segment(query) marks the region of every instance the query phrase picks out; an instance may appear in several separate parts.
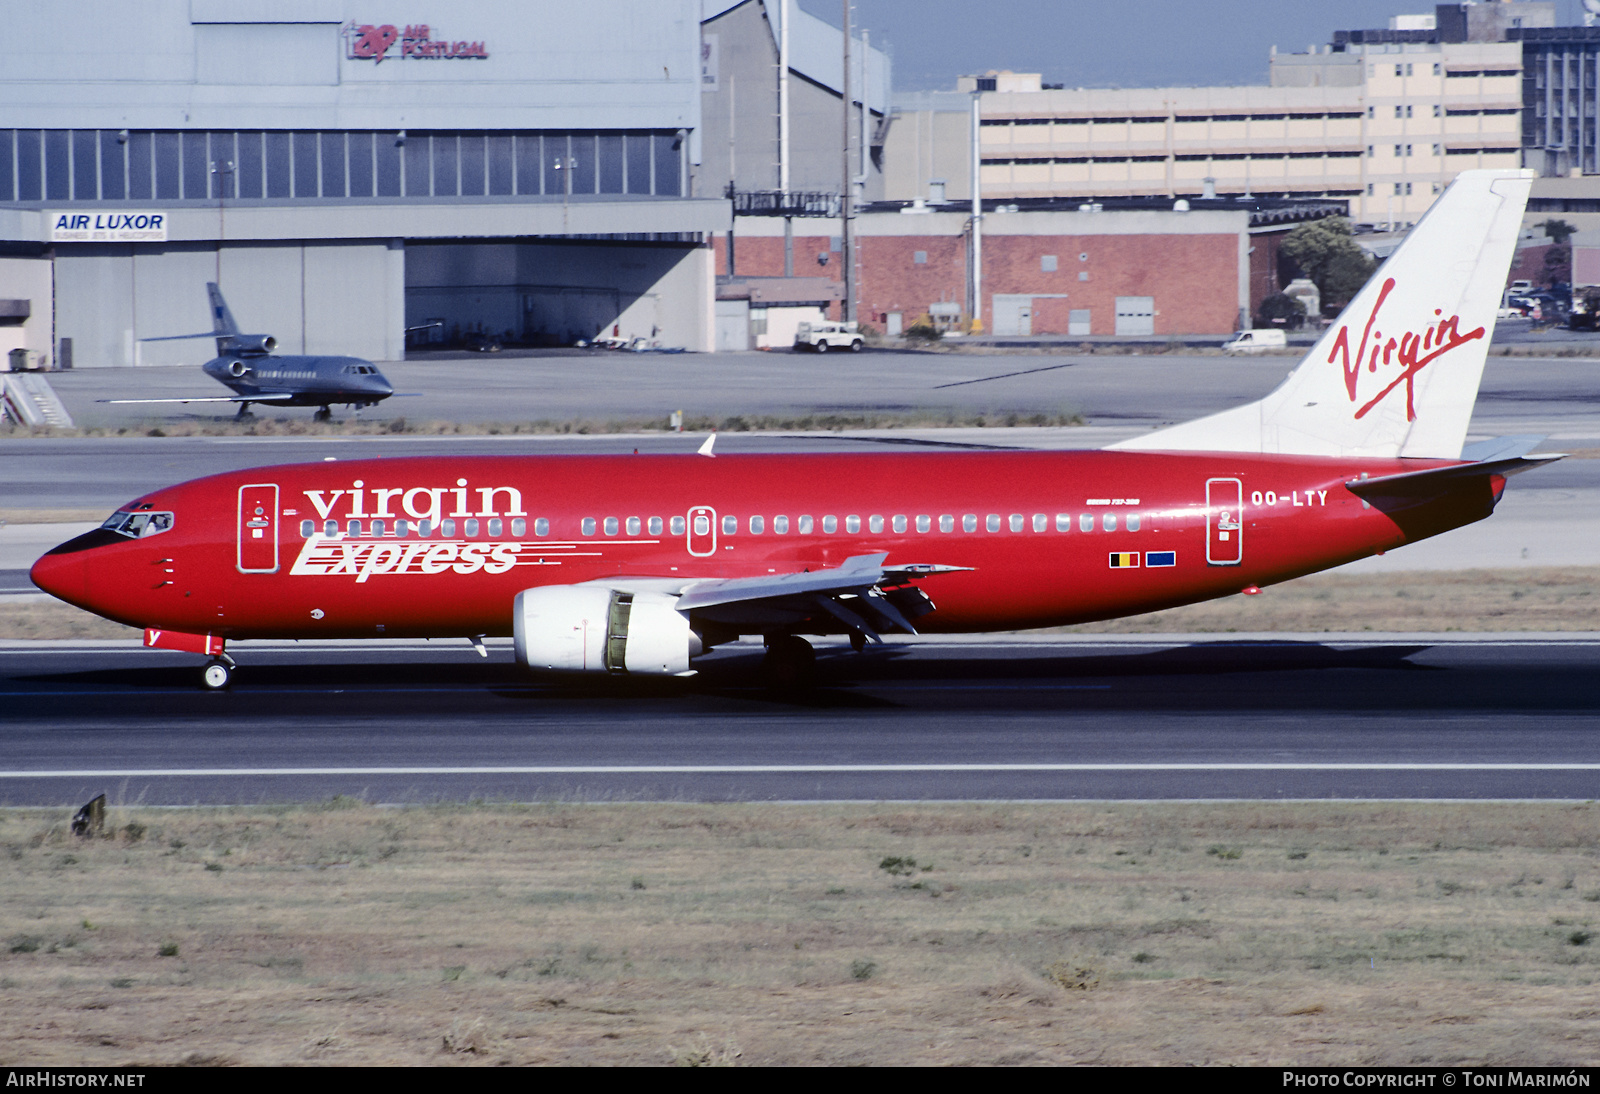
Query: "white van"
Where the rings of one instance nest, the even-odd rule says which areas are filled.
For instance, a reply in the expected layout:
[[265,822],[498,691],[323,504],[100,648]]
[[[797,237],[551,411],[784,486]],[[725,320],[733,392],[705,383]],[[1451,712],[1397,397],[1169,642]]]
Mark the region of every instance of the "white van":
[[1281,349],[1287,346],[1286,331],[1279,329],[1254,329],[1238,332],[1233,340],[1223,344],[1221,348],[1226,353],[1256,353],[1271,349]]

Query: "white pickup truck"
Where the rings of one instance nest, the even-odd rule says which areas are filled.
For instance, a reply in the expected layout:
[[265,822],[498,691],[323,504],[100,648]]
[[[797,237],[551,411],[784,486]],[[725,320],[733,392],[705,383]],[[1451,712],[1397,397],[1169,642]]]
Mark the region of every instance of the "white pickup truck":
[[858,324],[854,322],[845,323],[833,322],[814,323],[802,322],[797,326],[794,344],[794,350],[812,350],[822,354],[833,349],[846,349],[852,352],[860,352],[864,346],[863,338],[858,332]]

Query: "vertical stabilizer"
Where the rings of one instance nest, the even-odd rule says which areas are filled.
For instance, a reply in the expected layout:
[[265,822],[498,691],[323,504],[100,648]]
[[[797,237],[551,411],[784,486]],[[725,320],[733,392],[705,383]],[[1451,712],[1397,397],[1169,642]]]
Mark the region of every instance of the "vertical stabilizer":
[[218,355],[226,354],[232,337],[239,334],[240,330],[226,303],[218,285],[214,283],[206,283],[213,323],[213,329],[217,336]]
[[1530,170],[1470,170],[1461,173],[1340,315],[1288,379],[1263,400],[1117,444],[1111,448],[1158,451],[1228,451],[1341,456],[1457,458],[1461,452],[1533,175]]

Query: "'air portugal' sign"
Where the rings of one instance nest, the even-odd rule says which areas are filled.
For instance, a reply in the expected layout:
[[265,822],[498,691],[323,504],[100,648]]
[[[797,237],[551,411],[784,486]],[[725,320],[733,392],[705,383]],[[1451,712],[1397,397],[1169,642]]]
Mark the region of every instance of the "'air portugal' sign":
[[[1482,326],[1465,333],[1459,332],[1460,316],[1443,317],[1441,309],[1433,309],[1433,320],[1424,332],[1385,333],[1380,326],[1380,312],[1397,282],[1389,277],[1382,286],[1361,333],[1360,340],[1352,356],[1348,324],[1341,325],[1328,360],[1329,364],[1341,362],[1345,388],[1351,404],[1361,402],[1353,417],[1361,419],[1398,388],[1404,384],[1407,421],[1415,421],[1414,382],[1418,374],[1431,363],[1463,344],[1483,338],[1486,332]],[[1363,402],[1363,372],[1375,376],[1374,384],[1382,386]]]
[[[455,41],[433,38],[433,28],[426,24],[408,25],[402,30],[391,24],[362,24],[352,21],[343,28],[342,33],[346,43],[346,57],[351,60],[372,60],[375,65],[392,56],[407,60],[486,59],[489,55],[483,41]],[[398,54],[392,52],[398,44]]]

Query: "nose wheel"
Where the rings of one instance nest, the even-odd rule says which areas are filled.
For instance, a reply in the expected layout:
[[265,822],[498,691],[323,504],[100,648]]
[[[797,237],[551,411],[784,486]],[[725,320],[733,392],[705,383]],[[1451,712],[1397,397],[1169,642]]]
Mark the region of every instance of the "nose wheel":
[[207,662],[202,673],[202,685],[208,691],[223,691],[231,685],[233,674],[236,664],[231,657],[224,655]]

